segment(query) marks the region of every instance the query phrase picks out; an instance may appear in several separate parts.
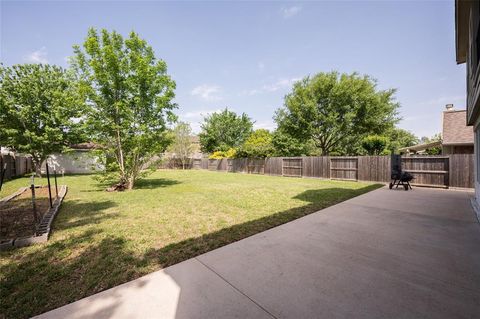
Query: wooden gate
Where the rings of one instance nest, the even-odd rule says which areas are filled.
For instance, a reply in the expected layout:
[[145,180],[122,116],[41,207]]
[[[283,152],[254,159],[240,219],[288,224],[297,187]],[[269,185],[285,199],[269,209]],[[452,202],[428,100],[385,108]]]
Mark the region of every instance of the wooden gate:
[[293,177],[302,177],[303,165],[303,163],[302,158],[297,158],[292,157],[288,158],[283,158],[282,161],[282,176]]
[[358,157],[330,157],[330,179],[349,180],[353,180],[358,181]]
[[408,156],[406,157],[402,157],[402,170],[410,173],[415,177],[411,184],[416,185],[435,187],[449,187],[449,156]]
[[203,160],[196,158],[194,158],[192,164],[192,168],[195,169],[201,169],[201,161]]

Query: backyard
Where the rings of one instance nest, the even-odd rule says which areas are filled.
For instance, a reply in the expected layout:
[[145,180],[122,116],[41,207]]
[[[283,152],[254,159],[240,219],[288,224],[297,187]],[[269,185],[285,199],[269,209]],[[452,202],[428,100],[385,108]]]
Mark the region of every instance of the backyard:
[[[32,316],[90,295],[243,238],[377,188],[378,184],[294,178],[198,171],[160,170],[140,182],[133,191],[108,193],[90,174],[61,177],[59,183],[68,185],[69,190],[60,212],[54,224],[53,233],[47,244],[32,246],[0,253],[1,313],[9,317],[25,317]],[[22,178],[5,183],[0,196],[3,197],[28,184],[28,179]]]

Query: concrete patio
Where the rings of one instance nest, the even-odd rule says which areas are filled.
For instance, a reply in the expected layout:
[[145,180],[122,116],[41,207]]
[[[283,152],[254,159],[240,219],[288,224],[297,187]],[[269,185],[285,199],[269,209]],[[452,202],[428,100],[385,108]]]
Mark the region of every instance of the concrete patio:
[[469,318],[480,317],[480,227],[469,203],[473,193],[457,191],[415,188],[408,192],[382,188],[205,254],[44,314],[38,318]]

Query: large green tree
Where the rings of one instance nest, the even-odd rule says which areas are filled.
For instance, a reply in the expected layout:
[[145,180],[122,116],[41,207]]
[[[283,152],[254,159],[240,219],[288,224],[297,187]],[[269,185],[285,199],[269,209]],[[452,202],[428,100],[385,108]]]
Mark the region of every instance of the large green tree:
[[381,155],[382,153],[386,148],[388,144],[388,140],[389,139],[384,136],[374,135],[369,135],[362,140],[362,144],[363,150],[364,148],[368,155]]
[[22,153],[31,154],[36,173],[40,176],[41,165],[50,154],[64,151],[70,144],[80,142],[82,137],[80,127],[83,110],[83,105],[79,96],[76,84],[65,70],[59,67],[45,64],[26,64],[9,67],[0,66],[0,145],[8,147]]
[[295,156],[301,156],[318,155],[315,151],[315,146],[311,139],[303,140],[305,139],[299,139],[286,132],[281,129],[277,129],[273,134],[272,139],[272,143],[274,147],[274,155],[282,157]]
[[231,148],[236,148],[242,145],[244,142],[252,132],[253,128],[253,121],[244,113],[237,115],[236,113],[225,108],[222,112],[216,112],[206,116],[201,126],[201,132],[199,135],[202,153],[210,153],[216,151],[226,151]]
[[236,154],[237,157],[257,158],[261,158],[273,156],[274,152],[273,141],[273,136],[268,130],[264,129],[258,129],[253,132],[246,140],[243,145],[239,148]]
[[336,72],[320,73],[313,76],[308,76],[294,84],[292,92],[286,95],[284,102],[284,107],[277,111],[275,117],[279,130],[301,141],[311,140],[323,155],[327,155],[333,151],[349,154],[357,153],[361,148],[361,141],[366,136],[374,134],[382,135],[398,121],[397,112],[399,105],[394,99],[395,89],[379,90],[375,80],[367,76],[361,76],[355,73],[349,74],[340,74]]
[[193,153],[192,134],[192,130],[190,124],[183,122],[179,122],[175,127],[172,132],[173,141],[172,142],[168,149],[172,154],[174,159],[177,159],[181,162],[183,170],[190,159]]
[[389,140],[387,147],[392,153],[398,153],[398,149],[405,147],[411,146],[415,145],[419,143],[419,138],[409,131],[401,128],[394,127],[385,134]]
[[72,59],[72,66],[76,72],[87,102],[91,107],[87,115],[92,140],[102,146],[107,155],[113,158],[107,170],[114,173],[121,187],[131,189],[152,157],[165,149],[165,137],[166,125],[175,119],[172,110],[177,106],[173,103],[175,83],[167,73],[167,65],[163,60],[157,59],[151,46],[132,31],[125,40],[119,33],[103,30],[99,33],[94,29],[90,29],[82,47],[74,46],[75,55]]

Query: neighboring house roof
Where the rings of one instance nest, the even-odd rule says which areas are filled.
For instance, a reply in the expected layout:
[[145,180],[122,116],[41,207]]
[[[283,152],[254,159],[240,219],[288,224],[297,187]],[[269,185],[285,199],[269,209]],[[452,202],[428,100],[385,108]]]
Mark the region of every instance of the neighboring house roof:
[[473,127],[466,124],[466,110],[448,110],[443,112],[443,122],[442,137],[443,145],[473,145],[474,141]]
[[74,150],[90,150],[97,149],[101,148],[100,145],[96,144],[92,142],[84,142],[86,143],[82,143],[70,145],[70,148]]
[[419,144],[412,146],[401,148],[400,147],[399,152],[410,152],[412,151],[417,152],[425,150],[432,148],[441,146],[442,145],[442,141],[436,141],[432,142],[423,144]]

